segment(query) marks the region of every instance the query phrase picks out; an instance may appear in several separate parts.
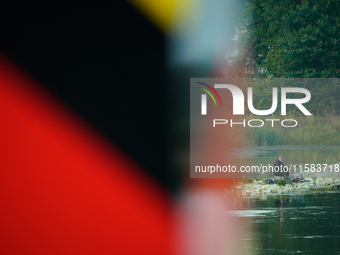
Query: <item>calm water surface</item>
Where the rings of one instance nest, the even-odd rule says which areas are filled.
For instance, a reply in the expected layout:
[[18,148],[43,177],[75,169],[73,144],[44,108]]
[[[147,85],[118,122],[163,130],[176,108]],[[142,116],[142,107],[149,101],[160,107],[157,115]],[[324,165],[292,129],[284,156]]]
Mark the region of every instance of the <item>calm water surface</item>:
[[249,199],[245,198],[243,202],[244,210],[231,212],[234,216],[241,217],[248,222],[249,229],[243,233],[240,237],[244,246],[244,254],[340,254],[340,192],[325,192],[323,193],[311,193],[295,195],[280,195]]

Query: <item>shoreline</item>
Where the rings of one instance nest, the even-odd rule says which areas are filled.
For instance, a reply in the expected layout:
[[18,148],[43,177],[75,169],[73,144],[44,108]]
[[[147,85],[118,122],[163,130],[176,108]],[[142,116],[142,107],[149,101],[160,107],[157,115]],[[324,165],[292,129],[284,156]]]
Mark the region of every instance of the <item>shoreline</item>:
[[260,180],[253,180],[252,183],[244,183],[240,182],[234,187],[234,191],[239,194],[245,197],[257,197],[262,195],[273,194],[288,194],[305,192],[336,191],[340,191],[340,178],[328,177],[323,178],[316,178],[314,186],[314,179],[310,178],[305,178],[305,180],[310,182],[298,182],[288,183],[284,185],[274,184],[267,184]]

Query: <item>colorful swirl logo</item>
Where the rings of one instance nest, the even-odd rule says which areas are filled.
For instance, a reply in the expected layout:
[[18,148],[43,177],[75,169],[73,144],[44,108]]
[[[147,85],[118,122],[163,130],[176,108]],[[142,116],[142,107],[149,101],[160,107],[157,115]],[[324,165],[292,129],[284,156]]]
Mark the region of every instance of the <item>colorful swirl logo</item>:
[[[207,84],[200,82],[196,82],[210,89],[217,97],[218,98],[221,105],[222,107],[222,102],[220,97],[216,90],[211,86]],[[206,89],[204,88],[197,87],[197,88],[202,90],[208,94],[213,100],[215,104],[216,107],[217,105],[216,101],[212,93]]]

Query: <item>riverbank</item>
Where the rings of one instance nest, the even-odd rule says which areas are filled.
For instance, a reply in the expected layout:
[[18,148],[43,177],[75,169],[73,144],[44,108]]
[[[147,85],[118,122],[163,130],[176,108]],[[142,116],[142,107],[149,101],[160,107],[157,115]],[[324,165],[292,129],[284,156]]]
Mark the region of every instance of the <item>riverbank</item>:
[[239,182],[235,187],[233,191],[240,195],[249,197],[249,196],[253,197],[260,196],[266,194],[286,194],[306,192],[321,191],[325,191],[340,190],[340,178],[317,178],[305,178],[305,182],[298,182],[288,183],[284,185],[274,184],[267,184],[262,180],[254,180],[250,183]]
[[[242,130],[242,131],[239,135],[240,139],[238,139],[239,146],[250,146],[285,145],[339,145],[340,139],[340,135],[339,131],[340,129],[339,116],[333,112],[325,116],[300,116],[288,115],[286,119],[295,119],[299,124],[293,128],[286,128],[281,125],[276,125],[274,129],[270,126],[266,126],[257,129],[255,128]],[[247,116],[246,121],[254,117]],[[279,119],[281,118],[273,116],[272,119]]]
[[331,165],[323,169],[319,168],[308,169],[309,171],[302,174],[293,174],[294,178],[303,177],[304,181],[302,182],[296,182],[290,183],[286,180],[278,180],[278,184],[273,184],[265,183],[266,178],[260,179],[241,179],[234,187],[233,191],[239,195],[246,196],[260,196],[266,194],[286,194],[306,192],[321,191],[332,191],[336,190],[340,191],[340,161],[339,163]]

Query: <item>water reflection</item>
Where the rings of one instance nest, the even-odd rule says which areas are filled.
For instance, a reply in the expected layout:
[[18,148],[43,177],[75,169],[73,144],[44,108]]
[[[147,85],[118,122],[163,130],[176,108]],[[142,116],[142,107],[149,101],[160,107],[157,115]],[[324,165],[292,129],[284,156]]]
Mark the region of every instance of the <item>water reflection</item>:
[[339,240],[340,234],[340,192],[328,192],[326,193],[321,193],[290,195],[286,195],[268,196],[265,200],[257,198],[255,199],[247,199],[248,203],[245,204],[246,210],[236,211],[232,213],[249,221],[250,226],[249,232],[245,234],[241,237],[248,252],[247,254],[340,254],[340,244]]

